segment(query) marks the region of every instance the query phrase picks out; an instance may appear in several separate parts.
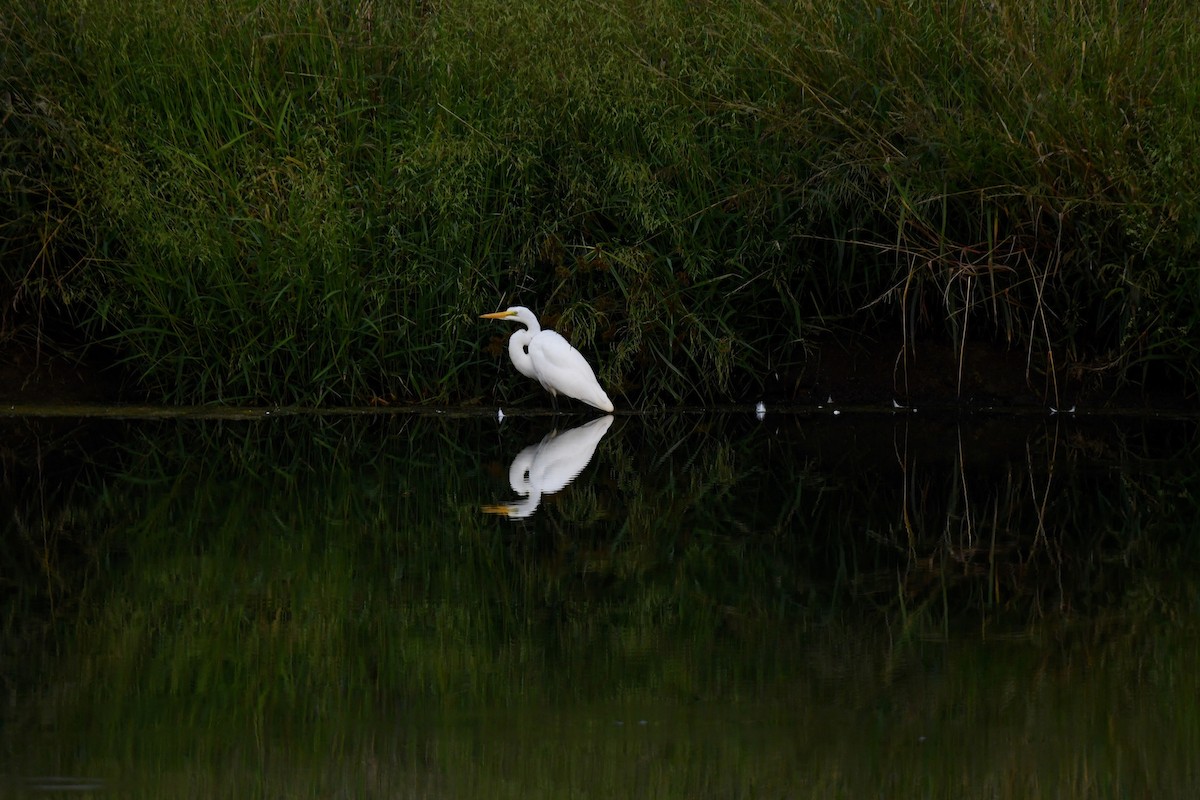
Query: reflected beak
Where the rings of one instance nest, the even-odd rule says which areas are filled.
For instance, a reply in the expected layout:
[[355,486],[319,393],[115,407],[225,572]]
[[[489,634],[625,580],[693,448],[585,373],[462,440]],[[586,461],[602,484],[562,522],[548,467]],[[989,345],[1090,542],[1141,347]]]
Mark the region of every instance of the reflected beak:
[[503,319],[514,315],[512,311],[505,310],[481,315],[480,318],[487,319]]
[[484,513],[504,516],[508,516],[513,512],[514,508],[513,506],[504,504],[498,504],[494,505],[484,505],[480,508]]

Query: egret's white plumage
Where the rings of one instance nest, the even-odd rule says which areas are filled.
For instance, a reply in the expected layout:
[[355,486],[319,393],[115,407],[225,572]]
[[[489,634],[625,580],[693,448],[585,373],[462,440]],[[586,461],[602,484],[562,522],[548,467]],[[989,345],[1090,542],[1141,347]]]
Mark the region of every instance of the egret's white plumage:
[[504,319],[525,325],[526,329],[513,333],[509,342],[509,354],[515,368],[524,375],[538,381],[553,397],[564,395],[584,402],[606,412],[613,412],[613,404],[598,382],[592,369],[583,356],[560,335],[552,330],[542,330],[536,316],[527,307],[515,306],[502,311],[481,315],[484,319]]
[[614,418],[609,414],[581,426],[560,433],[556,431],[548,434],[540,443],[524,448],[510,465],[509,477],[511,489],[523,498],[520,502],[482,506],[485,512],[505,516],[511,519],[523,519],[531,516],[540,504],[543,496],[559,492],[578,477],[591,461],[598,444],[610,427]]

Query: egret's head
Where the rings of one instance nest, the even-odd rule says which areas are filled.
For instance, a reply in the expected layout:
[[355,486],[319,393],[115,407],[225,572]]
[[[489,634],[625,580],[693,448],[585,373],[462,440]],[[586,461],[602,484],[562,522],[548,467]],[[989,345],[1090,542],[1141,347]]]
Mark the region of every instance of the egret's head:
[[499,319],[524,324],[535,334],[540,331],[540,327],[537,318],[530,309],[523,306],[514,306],[505,310],[481,315],[481,318],[490,319]]

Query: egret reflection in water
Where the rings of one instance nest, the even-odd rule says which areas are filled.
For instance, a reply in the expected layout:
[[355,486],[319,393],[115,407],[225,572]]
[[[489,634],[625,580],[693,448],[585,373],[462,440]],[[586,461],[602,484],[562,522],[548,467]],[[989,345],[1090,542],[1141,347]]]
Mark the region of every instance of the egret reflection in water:
[[559,492],[576,478],[590,462],[599,443],[614,420],[610,414],[577,427],[561,432],[553,431],[540,442],[523,449],[510,464],[509,475],[511,489],[523,498],[518,503],[487,505],[483,506],[483,512],[505,516],[511,519],[523,519],[532,515],[540,505],[542,496]]

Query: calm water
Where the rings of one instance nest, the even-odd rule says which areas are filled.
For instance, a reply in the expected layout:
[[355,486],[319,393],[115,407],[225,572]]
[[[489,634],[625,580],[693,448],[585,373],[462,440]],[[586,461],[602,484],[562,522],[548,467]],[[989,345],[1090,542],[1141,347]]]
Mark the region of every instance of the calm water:
[[24,796],[497,798],[1200,797],[1200,435],[1195,422],[1152,419],[769,413],[761,422],[746,412],[600,418],[529,416],[379,414],[218,419],[2,419],[3,508],[2,793]]

